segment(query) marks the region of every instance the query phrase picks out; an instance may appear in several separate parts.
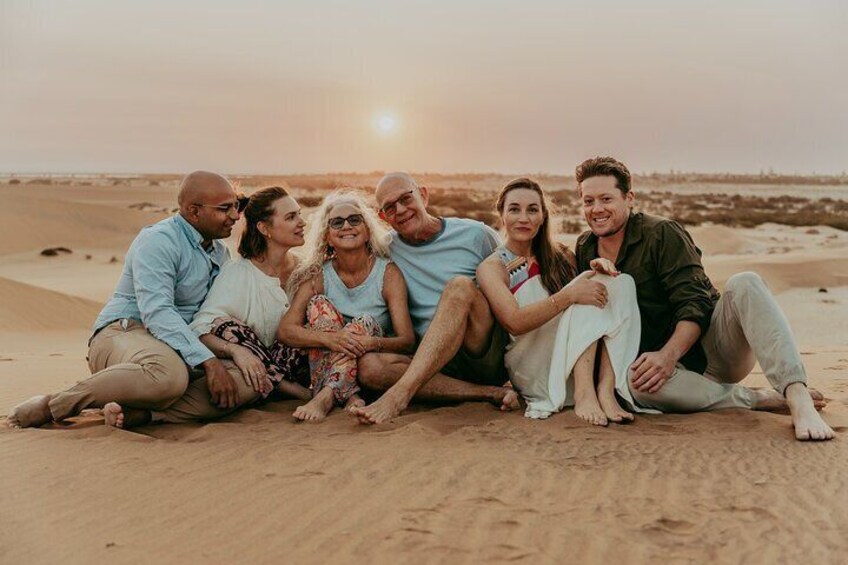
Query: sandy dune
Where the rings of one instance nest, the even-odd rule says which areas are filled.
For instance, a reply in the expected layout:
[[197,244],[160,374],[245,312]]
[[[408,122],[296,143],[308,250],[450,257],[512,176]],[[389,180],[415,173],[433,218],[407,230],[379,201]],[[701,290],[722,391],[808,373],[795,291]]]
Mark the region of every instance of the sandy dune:
[[[810,382],[832,399],[823,415],[842,434],[827,445],[795,442],[787,415],[733,411],[694,415],[642,416],[631,426],[594,430],[567,411],[547,421],[533,421],[480,404],[439,407],[416,406],[391,425],[367,429],[340,412],[318,426],[293,422],[294,401],[261,405],[214,424],[146,427],[135,432],[107,429],[96,412],[51,429],[19,430],[0,428],[0,563],[202,563],[355,562],[472,563],[481,562],[842,563],[848,552],[848,324],[848,234],[823,228],[808,234],[806,229],[766,226],[748,231],[706,226],[692,233],[707,255],[707,270],[720,286],[734,271],[756,270],[766,278],[791,320],[807,364]],[[174,187],[1,187],[7,205],[0,210],[0,223],[9,230],[0,247],[0,415],[31,394],[64,388],[88,374],[85,359],[88,329],[115,282],[121,265],[108,262],[113,255],[120,259],[139,227],[163,215],[128,208],[133,203],[172,206]],[[41,248],[62,245],[74,250],[69,256],[41,257]],[[765,387],[765,377],[755,373],[750,384]]]

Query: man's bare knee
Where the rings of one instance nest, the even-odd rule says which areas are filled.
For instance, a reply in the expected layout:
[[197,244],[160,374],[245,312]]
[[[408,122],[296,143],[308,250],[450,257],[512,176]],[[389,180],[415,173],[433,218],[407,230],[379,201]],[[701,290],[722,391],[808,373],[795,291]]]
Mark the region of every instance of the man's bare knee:
[[456,303],[460,303],[469,307],[472,305],[479,292],[478,288],[472,279],[463,276],[459,276],[450,280],[445,287],[442,296],[442,301],[448,301]]

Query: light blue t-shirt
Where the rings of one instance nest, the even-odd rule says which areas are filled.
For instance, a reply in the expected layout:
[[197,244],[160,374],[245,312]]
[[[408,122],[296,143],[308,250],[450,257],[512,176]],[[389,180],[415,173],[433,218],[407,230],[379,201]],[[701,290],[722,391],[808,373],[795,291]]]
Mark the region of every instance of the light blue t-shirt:
[[342,315],[346,324],[354,318],[363,315],[371,315],[381,327],[384,336],[393,336],[393,331],[391,319],[387,304],[382,294],[384,277],[389,260],[382,257],[375,257],[375,263],[366,279],[359,286],[352,288],[347,287],[339,277],[331,261],[325,262],[323,266],[324,293]]
[[430,241],[420,244],[413,244],[403,241],[396,232],[392,231],[391,260],[402,270],[408,289],[409,309],[415,332],[419,339],[424,335],[434,315],[440,298],[447,283],[458,275],[475,279],[477,266],[502,243],[498,233],[481,222],[463,218],[443,218],[441,231]]
[[116,320],[127,318],[141,321],[151,334],[179,353],[188,365],[195,366],[215,356],[201,341],[187,325],[199,309],[220,269],[229,258],[229,252],[222,241],[214,240],[209,251],[202,248],[202,235],[180,215],[176,215],[142,229],[131,245],[126,255],[121,277],[113,294],[100,313],[93,328],[95,332]]

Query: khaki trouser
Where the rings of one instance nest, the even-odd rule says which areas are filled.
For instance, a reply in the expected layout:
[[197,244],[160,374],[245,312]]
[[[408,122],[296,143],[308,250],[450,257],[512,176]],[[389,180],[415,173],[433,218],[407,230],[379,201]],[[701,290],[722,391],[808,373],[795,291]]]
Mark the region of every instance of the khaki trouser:
[[757,360],[769,382],[781,394],[789,385],[797,382],[806,383],[806,375],[802,360],[788,321],[760,276],[754,273],[747,272],[735,275],[729,279],[713,313],[708,331],[700,340],[709,361],[704,375],[694,372],[678,364],[672,376],[659,391],[652,394],[631,389],[634,398],[640,406],[657,409],[664,412],[691,412],[715,410],[727,408],[753,408],[756,397],[751,390],[736,383],[747,377]]
[[89,365],[92,376],[63,392],[53,395],[49,403],[50,410],[55,420],[60,420],[77,414],[85,408],[102,408],[107,402],[115,402],[126,407],[151,410],[155,421],[182,422],[217,418],[255,401],[260,396],[244,380],[236,365],[228,360],[222,361],[237,384],[239,403],[234,409],[221,409],[211,403],[205,376],[196,370],[192,374],[182,358],[166,344],[152,336],[140,322],[133,320],[113,322],[94,335],[89,347]]
[[201,375],[190,382],[184,394],[167,408],[163,410],[152,411],[152,422],[180,423],[218,418],[254,402],[260,398],[260,394],[247,384],[237,366],[231,360],[221,360],[236,384],[238,395],[238,401],[235,407],[228,409],[222,409],[212,403],[205,376]]
[[85,408],[101,408],[107,403],[113,401],[128,407],[144,409],[164,409],[171,405],[184,393],[189,382],[189,370],[181,357],[167,345],[150,334],[140,322],[133,320],[120,320],[107,325],[93,337],[89,346],[89,366],[92,376],[63,392],[53,395],[48,404],[54,419],[58,421],[77,414]]

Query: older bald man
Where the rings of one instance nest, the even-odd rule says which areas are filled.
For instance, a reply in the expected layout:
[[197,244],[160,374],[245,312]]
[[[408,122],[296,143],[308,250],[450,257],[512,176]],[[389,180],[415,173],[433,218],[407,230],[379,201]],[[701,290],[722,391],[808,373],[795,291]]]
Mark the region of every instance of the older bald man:
[[93,373],[91,377],[62,392],[34,397],[14,408],[6,421],[12,427],[31,427],[71,417],[88,408],[100,408],[113,401],[129,407],[151,410],[164,410],[182,396],[188,386],[190,368],[203,369],[213,402],[225,409],[238,405],[238,386],[223,364],[189,329],[188,324],[201,305],[223,263],[229,259],[229,252],[220,239],[228,237],[239,216],[238,198],[230,182],[220,175],[197,170],[184,178],[178,195],[179,213],[142,230],[130,246],[116,290],[97,318],[89,344],[89,367]]
[[486,225],[469,219],[435,217],[427,211],[429,189],[418,185],[408,173],[394,172],[383,177],[377,186],[375,194],[382,218],[394,228],[391,249],[392,259],[403,272],[408,287],[410,312],[416,334],[420,341],[415,357],[389,353],[371,352],[362,357],[359,363],[359,381],[368,389],[385,391],[380,398],[368,406],[352,408],[350,412],[363,424],[377,424],[389,421],[401,413],[413,398],[431,401],[490,401],[504,410],[518,409],[518,397],[513,389],[502,386],[507,379],[503,363],[507,335],[496,323],[485,297],[477,287],[474,277],[478,266],[500,243],[500,237]]

